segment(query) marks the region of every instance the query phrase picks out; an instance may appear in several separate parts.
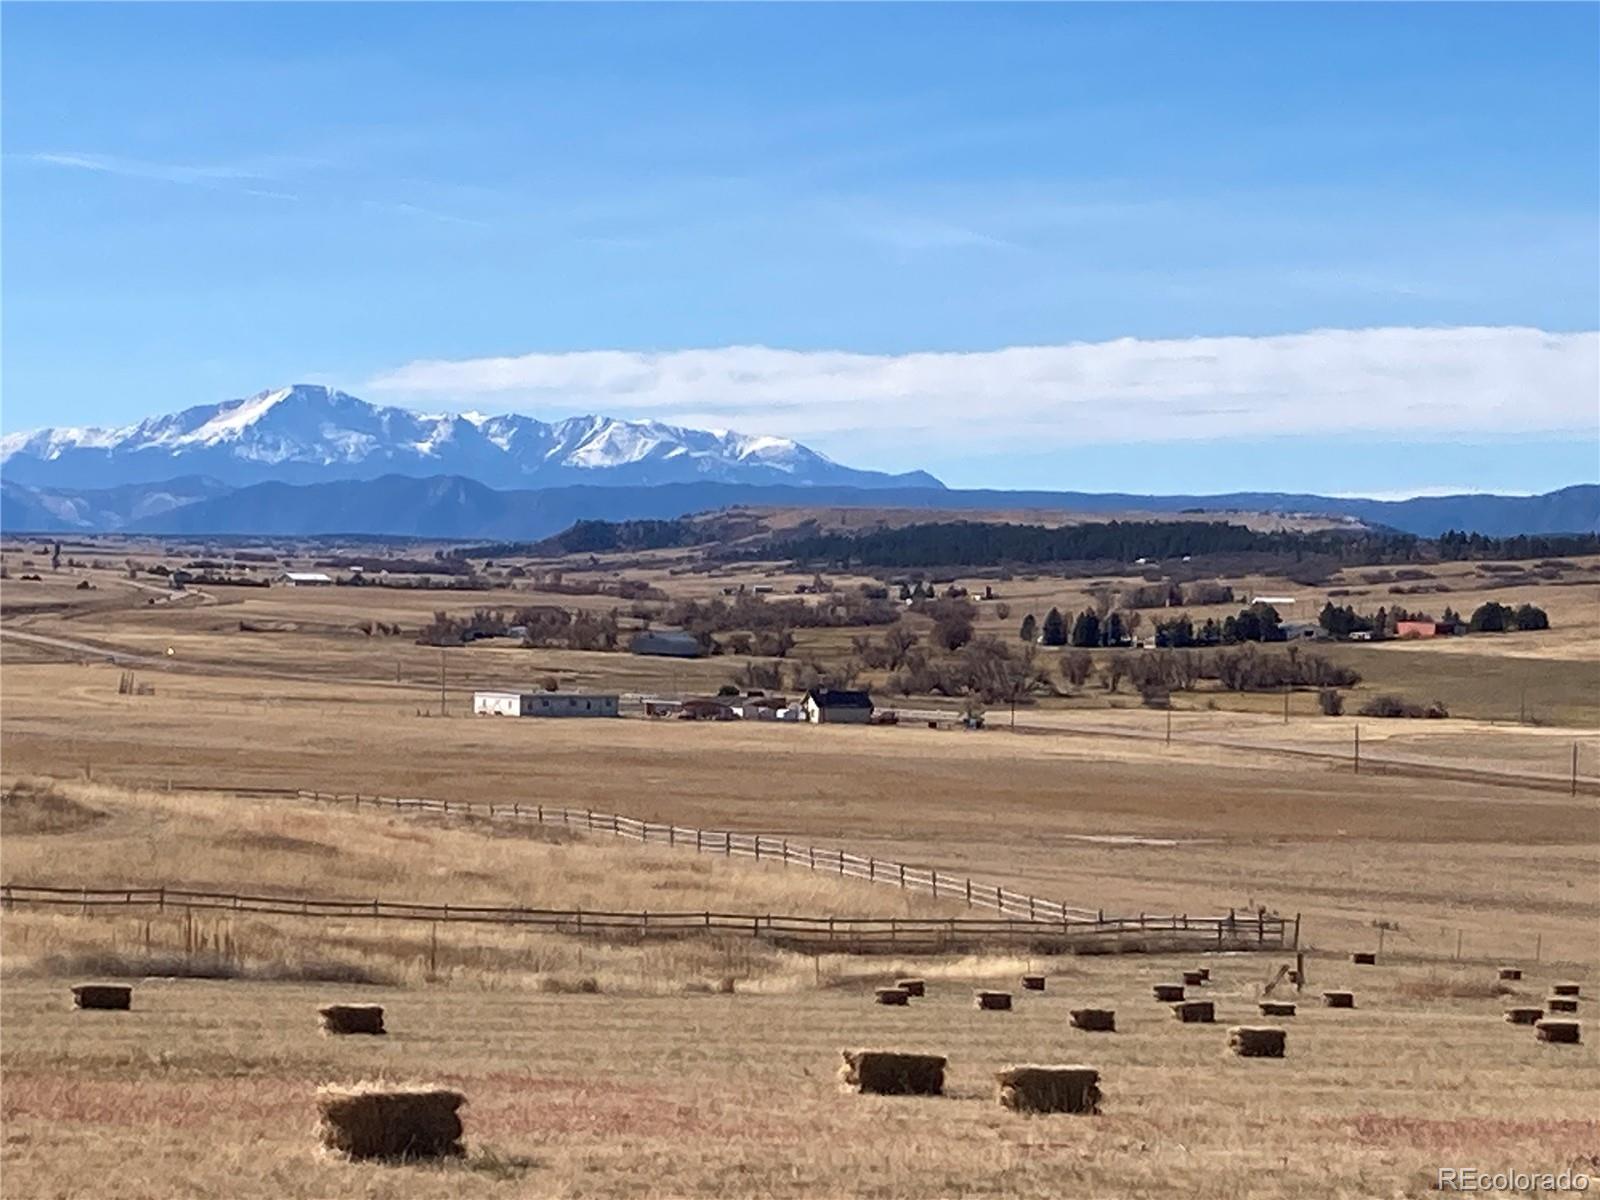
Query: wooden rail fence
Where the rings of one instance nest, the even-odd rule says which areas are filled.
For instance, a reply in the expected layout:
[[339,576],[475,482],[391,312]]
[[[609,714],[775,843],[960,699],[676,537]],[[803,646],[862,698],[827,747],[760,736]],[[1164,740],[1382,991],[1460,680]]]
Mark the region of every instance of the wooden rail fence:
[[746,857],[899,888],[994,911],[1004,917],[1051,924],[1104,922],[1105,913],[1019,892],[945,872],[851,853],[839,848],[814,846],[773,835],[715,830],[644,821],[616,814],[538,804],[497,804],[298,790],[295,795],[305,800],[448,814],[472,815],[558,826],[715,855]]
[[170,888],[72,887],[25,884],[0,884],[0,907],[8,911],[23,907],[91,914],[220,912],[244,913],[343,921],[384,920],[474,923],[622,939],[703,935],[746,936],[811,950],[950,949],[1005,942],[1024,942],[1044,949],[1098,943],[1139,943],[1175,948],[1282,951],[1298,944],[1299,920],[1261,914],[1248,917],[1149,917],[1051,921],[998,918],[822,917],[722,912],[667,912],[554,909],[265,895]]

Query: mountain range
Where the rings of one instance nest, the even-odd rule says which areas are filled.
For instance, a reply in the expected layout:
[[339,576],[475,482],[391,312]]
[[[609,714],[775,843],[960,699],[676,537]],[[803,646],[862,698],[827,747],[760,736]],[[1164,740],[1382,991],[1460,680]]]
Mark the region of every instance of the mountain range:
[[31,532],[122,531],[158,534],[305,535],[333,533],[480,540],[538,540],[585,519],[672,518],[736,505],[774,507],[817,506],[923,509],[944,512],[1038,509],[1102,515],[1196,511],[1321,514],[1430,537],[1455,528],[1492,535],[1600,532],[1600,485],[1579,485],[1538,496],[1465,495],[1385,501],[1273,493],[1159,496],[1124,494],[879,487],[763,485],[710,482],[633,486],[572,485],[539,489],[498,490],[460,476],[390,477],[311,484],[262,483],[234,489],[200,477],[110,489],[41,489],[0,479],[0,529]]
[[303,384],[153,418],[115,429],[57,428],[0,437],[0,527],[11,531],[267,535],[350,534],[514,540],[541,539],[581,519],[669,518],[730,506],[828,506],[963,511],[1037,509],[1089,514],[1260,511],[1334,516],[1426,536],[1457,528],[1492,535],[1600,532],[1600,485],[1580,485],[1537,496],[1460,495],[1391,501],[1261,492],[1189,495],[950,489],[924,471],[897,475],[845,467],[790,439],[587,416],[551,423],[520,415],[426,414],[373,405],[340,391]]
[[420,414],[403,408],[379,406],[319,385],[300,384],[212,405],[199,406],[118,428],[52,428],[0,437],[0,465],[10,481],[45,488],[107,488],[200,475],[232,488],[267,482],[305,484],[398,475],[425,477],[455,474],[495,488],[532,488],[584,483],[647,485],[703,481],[754,484],[941,487],[938,480],[922,471],[898,475],[848,468],[790,439],[586,415],[549,424],[526,415]]

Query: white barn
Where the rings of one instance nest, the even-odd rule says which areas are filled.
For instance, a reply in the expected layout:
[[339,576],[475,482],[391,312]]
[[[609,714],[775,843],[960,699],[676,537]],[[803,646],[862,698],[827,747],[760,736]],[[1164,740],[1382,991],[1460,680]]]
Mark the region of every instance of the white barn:
[[305,587],[310,586],[332,586],[334,582],[333,578],[325,573],[319,572],[307,572],[283,571],[277,578],[277,582],[285,586]]

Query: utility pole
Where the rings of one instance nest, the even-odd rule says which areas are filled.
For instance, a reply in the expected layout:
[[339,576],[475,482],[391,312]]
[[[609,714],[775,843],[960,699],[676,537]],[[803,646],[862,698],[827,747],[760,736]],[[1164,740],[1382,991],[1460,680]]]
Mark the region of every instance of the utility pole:
[[1360,746],[1359,725],[1354,726],[1354,773],[1359,775],[1360,763]]
[[1166,711],[1165,745],[1170,746],[1172,733],[1172,710],[1170,697],[1169,695]]

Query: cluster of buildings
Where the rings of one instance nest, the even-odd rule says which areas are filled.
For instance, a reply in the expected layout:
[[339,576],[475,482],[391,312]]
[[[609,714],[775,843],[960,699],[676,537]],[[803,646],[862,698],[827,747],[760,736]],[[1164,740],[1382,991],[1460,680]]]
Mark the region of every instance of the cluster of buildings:
[[[822,724],[872,724],[875,705],[866,691],[812,688],[797,702],[766,695],[672,699],[647,697],[641,702],[645,716],[698,720],[743,720]],[[479,691],[474,694],[474,715],[521,717],[616,717],[621,715],[620,696],[614,693],[543,691]]]

